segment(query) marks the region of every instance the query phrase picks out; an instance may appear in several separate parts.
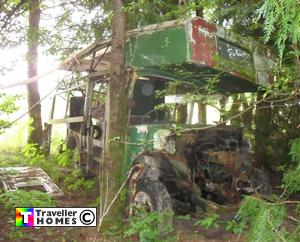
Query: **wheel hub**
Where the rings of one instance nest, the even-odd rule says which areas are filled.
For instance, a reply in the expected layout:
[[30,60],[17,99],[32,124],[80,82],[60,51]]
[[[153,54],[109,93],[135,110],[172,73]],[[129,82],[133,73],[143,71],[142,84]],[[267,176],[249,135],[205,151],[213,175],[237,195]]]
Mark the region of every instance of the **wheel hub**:
[[140,215],[144,213],[148,213],[152,211],[154,211],[154,207],[152,202],[151,199],[148,194],[142,191],[139,191],[135,196],[133,203],[133,215]]

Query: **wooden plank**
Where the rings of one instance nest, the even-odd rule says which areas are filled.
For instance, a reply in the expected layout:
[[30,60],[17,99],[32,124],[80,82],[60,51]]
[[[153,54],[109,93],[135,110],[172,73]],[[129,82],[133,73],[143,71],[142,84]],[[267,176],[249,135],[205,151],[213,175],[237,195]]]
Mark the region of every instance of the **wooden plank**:
[[86,82],[84,83],[83,83],[79,85],[77,85],[73,87],[65,89],[62,89],[55,93],[54,96],[64,93],[74,90],[78,89],[82,87],[85,87],[86,86]]
[[53,124],[66,123],[77,123],[84,122],[84,118],[83,116],[80,116],[76,117],[70,117],[63,119],[65,118],[61,119],[52,119],[48,121],[49,124]]
[[110,69],[104,69],[104,70],[93,72],[88,75],[89,78],[92,78],[102,76],[109,74],[110,74]]

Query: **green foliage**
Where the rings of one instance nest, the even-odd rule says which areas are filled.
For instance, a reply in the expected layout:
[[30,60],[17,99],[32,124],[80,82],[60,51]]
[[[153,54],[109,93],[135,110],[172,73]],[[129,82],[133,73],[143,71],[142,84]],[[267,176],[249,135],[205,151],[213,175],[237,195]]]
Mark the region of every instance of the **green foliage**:
[[121,138],[120,136],[116,136],[111,139],[109,140],[108,141],[109,144],[115,142],[120,142]]
[[226,224],[225,228],[227,232],[228,231],[231,232],[237,235],[241,235],[242,231],[247,228],[246,227],[245,223],[239,223],[235,220],[230,220],[232,221],[227,221]]
[[162,1],[160,0],[149,1],[141,0],[135,0],[133,1],[128,1],[124,9],[127,14],[127,24],[128,28],[132,28],[139,27],[164,21],[177,19],[181,17],[189,15],[191,7],[195,7],[194,5],[190,7],[189,5],[179,6],[177,1],[169,0]]
[[54,200],[46,193],[34,190],[30,191],[18,190],[7,192],[0,194],[0,203],[4,205],[4,207],[8,212],[13,213],[15,208],[18,207],[54,207],[56,204]]
[[[76,155],[76,151],[72,150],[66,150],[62,152],[52,156],[46,157],[43,152],[39,150],[35,144],[27,144],[19,151],[15,151],[11,158],[0,163],[1,166],[36,166],[40,167],[52,178],[54,182],[63,182],[63,186],[67,191],[90,192],[94,189],[96,183],[96,179],[86,179],[82,177],[82,173],[80,169],[74,169],[74,160],[71,158]],[[71,170],[71,172],[67,174],[64,170],[66,168]],[[12,160],[13,162],[9,161]]]
[[249,241],[269,241],[271,242],[280,240],[280,229],[286,215],[286,211],[284,206],[280,204],[269,204],[265,202],[255,198],[251,197],[245,197],[237,214],[237,219],[241,221],[242,224],[248,224],[250,228],[248,234]]
[[212,214],[206,214],[204,218],[199,220],[194,223],[194,226],[198,226],[199,225],[207,229],[208,229],[212,227],[217,228],[219,227],[218,221],[219,217],[219,215],[214,213]]
[[[34,144],[28,144],[23,147],[22,153],[24,156],[26,162],[31,165],[39,166],[46,171],[55,182],[59,182],[58,181],[63,179],[66,190],[71,191],[86,192],[90,192],[94,189],[96,181],[95,179],[90,179],[86,180],[82,175],[82,171],[79,169],[74,169],[74,163],[73,165],[74,160],[70,159],[76,151],[72,150],[66,150],[52,157],[46,158],[42,152],[38,150]],[[71,173],[67,174],[63,174],[60,168],[66,168],[64,167],[72,169]]]
[[38,149],[36,144],[26,144],[21,150],[21,154],[14,158],[20,160],[19,164],[21,165],[32,166],[37,166],[42,168],[54,181],[54,182],[58,182],[60,179],[64,177],[64,174],[62,174],[59,168],[63,167],[57,162],[63,158],[56,159],[61,156],[60,155],[47,158],[44,153],[40,150]]
[[285,173],[284,171],[282,188],[287,192],[287,195],[298,192],[300,192],[300,138],[296,138],[298,139],[295,139],[290,142],[291,146],[291,149],[290,154],[292,157],[293,161],[297,162],[297,166],[288,169]]
[[16,104],[16,101],[20,99],[22,97],[19,95],[9,95],[4,93],[0,93],[0,113],[3,113],[10,114],[14,112],[19,110],[19,108]]
[[300,192],[300,166],[299,166],[295,169],[290,169],[284,173],[283,179],[283,183],[282,187],[285,188],[288,194],[297,193],[295,192]]
[[174,241],[173,237],[162,238],[162,235],[171,233],[173,230],[172,224],[169,222],[173,215],[174,214],[170,211],[162,213],[162,212],[155,211],[150,213],[146,213],[143,217],[137,216],[139,217],[131,217],[129,225],[127,229],[124,233],[124,237],[130,237],[134,235],[138,235],[141,242]]
[[118,225],[120,224],[113,224],[113,225],[106,229],[105,230],[102,234],[110,240],[118,241],[122,241],[123,236],[122,235],[122,230],[121,226]]
[[[3,193],[2,194],[0,190],[0,203],[5,209],[9,214],[10,217],[13,218],[15,213],[15,208],[18,207],[54,207],[57,205],[55,200],[51,196],[46,193],[34,190],[29,191],[19,190],[12,191]],[[33,236],[29,234],[21,228],[16,227],[12,226],[8,234],[8,238],[12,241],[22,241],[25,239],[31,240]],[[8,220],[9,223],[14,223],[14,220]],[[48,231],[47,232],[48,235]]]
[[83,192],[87,193],[91,192],[94,188],[96,183],[96,179],[86,179],[80,175],[82,173],[80,169],[74,169],[71,173],[66,176],[64,180],[64,184],[67,190],[72,191]]
[[21,151],[27,163],[31,165],[38,165],[42,163],[45,159],[45,158],[42,152],[39,151],[36,144],[26,144]]
[[298,160],[300,151],[299,146],[300,139],[296,139],[291,142],[291,151],[290,153],[294,160],[297,160],[298,163],[295,167],[291,168],[284,172],[282,188],[284,189],[284,193],[279,198],[274,196],[273,202],[267,202],[255,197],[246,196],[243,200],[235,220],[227,223],[226,229],[235,233],[240,234],[248,228],[249,228],[247,232],[249,241],[299,241],[300,237],[300,226],[299,217],[300,206],[298,203],[293,213],[294,221],[294,225],[286,228],[284,222],[288,217],[285,205],[284,198],[290,194],[300,191],[300,165]]
[[55,158],[59,166],[66,167],[71,167],[75,164],[72,164],[74,160],[69,158],[75,156],[78,154],[75,154],[77,150],[70,150],[68,149],[62,152],[57,154]]
[[265,19],[264,24],[265,42],[269,41],[273,33],[276,33],[276,44],[279,50],[280,56],[282,57],[287,41],[293,44],[298,44],[300,41],[300,24],[299,26],[300,18],[300,12],[299,10],[300,4],[298,1],[290,0],[286,0],[282,1],[278,0],[266,0],[258,11]]
[[62,4],[58,7],[58,11],[54,11],[51,7],[51,2],[47,2],[43,12],[46,16],[49,15],[55,20],[54,24],[46,28],[42,29],[41,44],[47,47],[47,52],[57,56],[59,53],[63,59],[75,51],[83,47],[87,44],[98,40],[102,40],[111,35],[110,27],[111,21],[111,9],[105,5],[110,5],[110,1],[75,1],[67,0],[65,1],[61,1]]
[[9,95],[4,93],[0,93],[0,113],[1,117],[0,122],[0,133],[4,131],[4,129],[10,127],[11,125],[10,121],[8,120],[7,119],[9,114],[11,114],[17,111],[18,111],[19,107],[17,106],[16,101],[20,99],[22,97],[19,95]]
[[26,240],[31,241],[29,240],[33,241],[32,238],[32,234],[29,233],[21,227],[12,227],[8,235],[9,241],[22,241]]
[[300,162],[300,138],[296,138],[298,139],[295,139],[290,142],[291,146],[291,148],[290,155],[291,155],[293,160],[296,161]]

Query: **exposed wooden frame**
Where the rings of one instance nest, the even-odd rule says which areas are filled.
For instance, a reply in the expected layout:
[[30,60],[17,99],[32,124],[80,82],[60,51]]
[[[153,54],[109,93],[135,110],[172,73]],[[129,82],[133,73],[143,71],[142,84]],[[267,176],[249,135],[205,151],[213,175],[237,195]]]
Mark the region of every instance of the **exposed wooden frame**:
[[84,122],[84,120],[85,120],[83,116],[79,116],[77,117],[71,117],[59,119],[50,119],[48,122],[48,124],[53,124],[68,123],[77,123]]

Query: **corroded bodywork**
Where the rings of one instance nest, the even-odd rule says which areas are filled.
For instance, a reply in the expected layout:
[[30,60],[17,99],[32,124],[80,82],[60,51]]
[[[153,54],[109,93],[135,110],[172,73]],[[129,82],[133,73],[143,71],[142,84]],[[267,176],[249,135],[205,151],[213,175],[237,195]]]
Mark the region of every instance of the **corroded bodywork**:
[[[175,69],[180,70],[187,70],[191,72],[190,79],[194,79],[204,81],[204,76],[208,74],[214,75],[223,71],[230,72],[231,75],[226,74],[220,76],[221,82],[219,88],[234,92],[254,91],[256,85],[268,85],[272,80],[271,70],[272,64],[269,51],[262,46],[258,45],[252,41],[246,40],[223,28],[217,26],[200,18],[196,18],[188,21],[175,21],[167,22],[156,26],[148,26],[136,32],[132,31],[133,35],[129,35],[126,47],[126,60],[128,65],[136,67],[144,74],[152,70],[152,74],[161,75],[172,77]],[[186,76],[178,71],[177,78],[186,78]]]
[[[174,209],[180,212],[195,211],[197,206],[206,211],[208,205],[205,198],[218,204],[231,204],[238,203],[243,195],[248,195],[258,193],[265,195],[270,194],[271,190],[268,179],[262,172],[253,166],[253,157],[249,141],[243,137],[241,129],[229,126],[219,126],[206,129],[198,130],[184,131],[177,135],[175,134],[174,130],[170,129],[168,134],[166,127],[147,130],[139,136],[134,136],[135,138],[144,139],[152,139],[153,147],[144,147],[132,153],[130,157],[136,156],[133,162],[139,169],[134,174],[133,184],[140,179],[149,178],[160,181],[165,185],[175,205]],[[158,132],[161,136],[160,141],[154,138]],[[157,146],[156,142],[162,142],[164,139],[164,146]],[[174,148],[170,149],[173,144]]]
[[[272,81],[271,69],[272,63],[267,49],[252,41],[246,40],[226,30],[200,18],[173,21],[147,26],[126,32],[126,61],[129,76],[128,85],[128,122],[129,130],[125,142],[125,155],[123,165],[123,181],[128,175],[128,171],[133,171],[129,182],[130,201],[152,201],[149,207],[162,209],[170,207],[171,202],[178,210],[206,210],[209,205],[206,201],[211,200],[219,204],[237,203],[243,194],[251,194],[256,193],[269,194],[270,188],[267,177],[259,170],[253,167],[250,143],[243,137],[241,129],[223,125],[215,125],[209,126],[205,123],[192,124],[193,100],[183,108],[187,114],[184,122],[179,124],[171,116],[175,117],[179,112],[175,110],[180,104],[180,96],[175,96],[185,92],[189,95],[196,94],[206,96],[207,92],[199,92],[214,78],[214,94],[227,95],[235,93],[256,91],[260,85],[269,85]],[[105,117],[104,98],[109,80],[111,54],[110,39],[100,43],[96,43],[76,53],[65,61],[64,69],[85,73],[84,82],[74,81],[60,86],[56,96],[64,93],[68,104],[62,119],[55,119],[51,110],[49,140],[52,125],[58,123],[67,123],[68,128],[66,142],[68,147],[79,151],[79,168],[84,167],[86,171],[96,170],[93,164],[101,163],[104,155],[106,118]],[[173,110],[165,111],[159,110],[155,107],[167,104],[166,97],[159,97],[156,93],[164,93],[172,83],[185,83],[182,87],[175,88]]]

